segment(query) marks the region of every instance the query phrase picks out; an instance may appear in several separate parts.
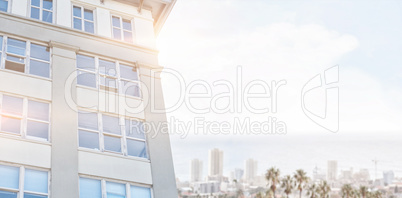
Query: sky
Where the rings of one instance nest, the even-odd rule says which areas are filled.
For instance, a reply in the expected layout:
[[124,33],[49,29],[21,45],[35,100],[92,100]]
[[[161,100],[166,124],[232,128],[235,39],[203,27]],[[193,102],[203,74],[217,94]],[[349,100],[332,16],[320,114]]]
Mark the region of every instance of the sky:
[[[258,173],[263,174],[270,166],[277,166],[286,175],[301,167],[310,174],[316,165],[325,170],[327,160],[337,160],[341,169],[356,168],[368,168],[374,176],[373,158],[379,159],[379,171],[392,170],[402,178],[402,158],[399,152],[402,148],[401,122],[402,108],[402,1],[366,1],[328,1],[231,0],[178,0],[158,38],[159,60],[167,72],[162,75],[162,80],[168,121],[176,120],[194,126],[197,119],[206,126],[210,123],[227,123],[232,126],[236,119],[260,123],[273,119],[278,122],[268,122],[270,126],[285,125],[286,134],[235,134],[233,130],[228,133],[216,133],[210,130],[191,127],[187,130],[171,127],[171,143],[176,175],[182,180],[189,179],[190,159],[197,158],[204,160],[204,177],[207,173],[208,150],[216,147],[224,150],[224,175],[237,168],[243,168],[246,158],[253,158],[259,161]],[[251,98],[248,103],[231,100],[230,96],[244,95],[247,86],[254,82],[258,84],[247,90],[253,93],[267,93],[265,98]],[[195,93],[209,93],[207,97],[181,101],[180,99]],[[221,82],[232,84],[233,90]],[[259,113],[251,108],[267,110]],[[274,90],[274,83],[283,84]],[[217,97],[226,93],[228,97]],[[242,80],[239,84],[239,75]]]

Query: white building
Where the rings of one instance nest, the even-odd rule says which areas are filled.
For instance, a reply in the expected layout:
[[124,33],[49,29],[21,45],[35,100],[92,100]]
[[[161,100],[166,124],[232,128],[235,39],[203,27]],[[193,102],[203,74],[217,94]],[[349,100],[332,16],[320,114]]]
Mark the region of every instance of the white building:
[[156,198],[177,197],[169,137],[166,133],[161,133],[151,128],[145,132],[144,123],[155,124],[166,121],[165,113],[155,113],[148,100],[153,97],[153,105],[160,109],[165,108],[160,78],[151,71],[163,68],[158,63],[158,52],[155,47],[155,39],[176,0],[0,0],[0,197],[77,198],[137,197]]
[[209,176],[222,176],[223,174],[223,151],[220,150],[216,148],[209,150],[209,171]]
[[384,185],[387,186],[391,184],[392,184],[393,181],[395,176],[393,171],[389,170],[391,171],[384,171],[383,174]]
[[257,174],[258,168],[258,162],[256,160],[252,159],[247,159],[245,162],[245,172],[244,177],[245,181],[249,182],[253,182]]
[[191,159],[190,172],[190,181],[193,182],[198,182],[202,181],[203,175],[203,162],[201,160],[197,159],[193,159],[192,161]]
[[329,162],[328,160],[327,173],[327,180],[330,181],[335,181],[337,179],[338,171],[338,166],[337,161],[331,160]]

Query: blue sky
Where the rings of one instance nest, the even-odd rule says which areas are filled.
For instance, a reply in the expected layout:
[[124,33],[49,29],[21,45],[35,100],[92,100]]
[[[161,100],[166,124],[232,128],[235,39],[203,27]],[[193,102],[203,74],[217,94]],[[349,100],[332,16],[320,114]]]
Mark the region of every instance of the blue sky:
[[[180,72],[187,82],[201,79],[209,83],[222,79],[234,81],[237,65],[242,65],[244,79],[248,81],[259,79],[266,81],[286,79],[287,83],[279,92],[278,101],[278,113],[269,113],[287,124],[288,130],[286,138],[273,135],[263,136],[237,136],[191,135],[183,140],[176,135],[171,135],[176,174],[181,178],[188,179],[189,159],[194,158],[202,158],[206,167],[207,149],[214,147],[225,148],[225,172],[241,166],[246,157],[263,158],[256,154],[263,150],[282,149],[279,153],[286,152],[286,144],[292,144],[291,136],[297,137],[301,146],[320,136],[323,142],[332,140],[334,136],[346,147],[351,147],[380,138],[376,145],[391,154],[382,157],[391,164],[384,165],[383,169],[390,169],[395,166],[402,167],[402,159],[392,159],[392,150],[397,150],[393,141],[401,140],[402,78],[402,1],[327,1],[227,0],[179,0],[176,5],[158,38],[158,47],[160,51],[160,64]],[[304,82],[334,65],[339,65],[339,131],[336,135],[329,133],[309,120],[300,109],[300,91]],[[184,104],[178,110],[168,113],[168,117],[191,122],[194,117],[203,117],[207,120],[229,121],[236,117],[250,117],[255,120],[265,120],[267,115],[255,115],[250,112],[193,114]],[[352,163],[340,156],[342,151],[331,153],[326,160],[321,154],[311,154],[313,160],[300,166],[309,170],[314,163],[324,166],[327,159],[337,159],[346,161],[343,166],[370,167],[370,158],[375,158],[367,148],[367,159],[360,159]],[[166,105],[174,104],[179,93],[174,79],[162,75]],[[270,166],[277,165],[289,171],[298,168],[285,164],[293,164],[299,153],[289,149],[292,154],[288,162],[279,162],[267,158],[259,160],[261,173]],[[249,150],[251,154],[238,155],[237,145],[244,150]],[[277,141],[284,145],[271,146],[263,142]],[[365,137],[359,142],[350,143],[348,139],[358,139],[359,135]],[[219,88],[213,87],[214,95],[223,91]],[[325,104],[314,101],[318,110]],[[202,106],[208,101],[199,100],[196,104]],[[349,157],[354,158],[357,153],[352,151]],[[336,143],[332,147],[328,146],[327,150],[335,149]]]

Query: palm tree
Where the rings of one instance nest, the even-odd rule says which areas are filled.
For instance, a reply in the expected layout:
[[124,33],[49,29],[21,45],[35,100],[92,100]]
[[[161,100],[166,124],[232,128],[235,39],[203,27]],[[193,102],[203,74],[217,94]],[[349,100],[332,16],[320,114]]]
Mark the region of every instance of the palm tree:
[[311,198],[316,198],[316,194],[318,193],[318,187],[317,185],[313,183],[314,184],[312,184],[308,186],[306,195],[310,197]]
[[273,167],[268,170],[267,169],[266,178],[271,185],[270,184],[270,189],[271,189],[273,193],[273,197],[276,198],[275,192],[276,190],[276,186],[279,182],[280,170],[274,167]]
[[292,191],[294,187],[294,182],[293,178],[289,175],[288,175],[282,179],[281,186],[283,188],[287,198],[289,198],[289,195]]
[[241,198],[245,195],[244,194],[242,189],[238,189],[237,194],[237,198]]
[[360,194],[362,198],[366,198],[366,197],[368,193],[368,188],[365,186],[360,186],[359,191]]
[[376,198],[382,198],[382,193],[380,191],[376,191],[373,193],[373,197]]
[[352,198],[360,198],[360,193],[358,189],[353,189],[352,192]]
[[320,195],[321,198],[329,198],[329,193],[331,190],[331,189],[327,182],[325,181],[324,181],[320,183],[318,187],[318,191]]
[[352,197],[353,189],[351,185],[350,184],[346,184],[342,186],[341,190],[342,198],[350,198]]
[[301,198],[302,194],[302,191],[304,187],[305,187],[309,180],[308,176],[307,178],[307,173],[303,170],[302,169],[298,169],[294,174],[294,176],[293,176],[295,180],[297,185],[297,189],[299,190],[299,198]]

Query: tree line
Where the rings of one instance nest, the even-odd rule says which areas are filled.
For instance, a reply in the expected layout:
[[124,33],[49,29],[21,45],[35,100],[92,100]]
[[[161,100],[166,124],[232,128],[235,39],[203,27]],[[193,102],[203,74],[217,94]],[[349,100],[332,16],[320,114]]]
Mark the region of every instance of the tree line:
[[[322,181],[318,183],[312,182],[305,171],[301,169],[296,170],[293,175],[286,175],[281,177],[279,169],[273,167],[268,169],[265,175],[265,177],[268,182],[268,191],[264,193],[260,192],[256,194],[256,198],[277,198],[277,188],[282,188],[285,198],[289,198],[289,196],[292,192],[297,191],[300,198],[302,197],[303,193],[309,198],[329,198],[330,196],[331,188],[327,181]],[[368,187],[364,186],[360,186],[359,188],[355,188],[350,184],[344,184],[340,191],[342,198],[382,198],[383,196],[380,191],[370,191]]]

